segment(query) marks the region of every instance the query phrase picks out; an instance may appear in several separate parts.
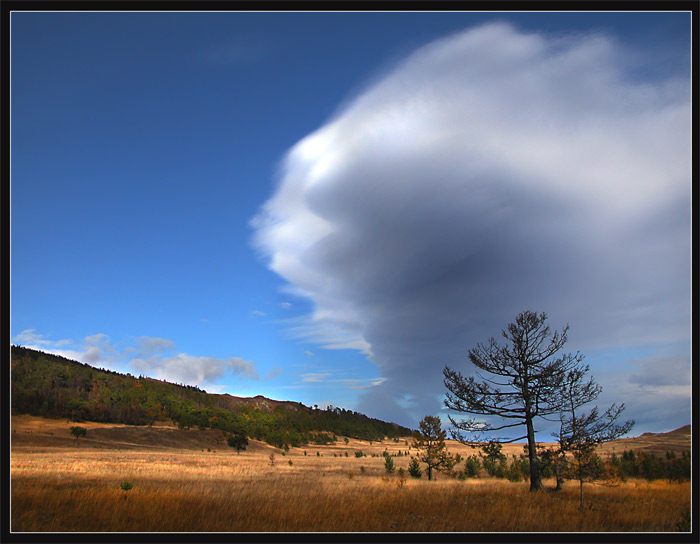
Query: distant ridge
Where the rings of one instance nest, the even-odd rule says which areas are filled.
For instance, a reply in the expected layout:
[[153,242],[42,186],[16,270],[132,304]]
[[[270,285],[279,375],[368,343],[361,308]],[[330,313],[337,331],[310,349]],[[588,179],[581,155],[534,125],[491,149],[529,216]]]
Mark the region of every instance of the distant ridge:
[[253,397],[238,397],[227,394],[211,394],[197,387],[172,383],[142,376],[135,376],[97,368],[59,356],[15,345],[11,347],[11,399],[12,413],[84,421],[133,425],[152,425],[158,421],[170,421],[182,429],[196,428],[217,430],[232,434],[243,434],[278,447],[302,445],[306,443],[331,443],[339,436],[368,440],[409,436],[411,429],[369,417],[361,413],[330,406],[323,410],[308,407],[298,402],[271,400],[260,395]]
[[691,436],[692,430],[691,425],[686,425],[672,431],[661,433],[654,433],[646,432],[637,437],[619,439],[604,443],[599,446],[598,451],[605,454],[609,454],[613,452],[620,453],[625,450],[643,451],[657,455],[662,455],[668,452],[683,452],[690,451],[691,447]]

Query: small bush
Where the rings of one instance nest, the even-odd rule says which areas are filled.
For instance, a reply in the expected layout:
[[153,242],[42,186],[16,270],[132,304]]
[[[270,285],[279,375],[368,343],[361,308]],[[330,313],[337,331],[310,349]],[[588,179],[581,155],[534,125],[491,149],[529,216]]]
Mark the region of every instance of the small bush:
[[406,474],[403,468],[399,468],[398,473],[399,478],[397,482],[397,487],[402,488],[405,484],[407,479]]
[[395,467],[393,459],[389,455],[385,456],[385,462],[384,464],[386,472],[390,474],[394,472],[395,471]]
[[129,481],[125,480],[120,483],[120,488],[124,491],[128,491],[132,489],[133,488],[133,484]]
[[365,454],[361,451],[363,450],[356,450],[355,452],[355,456],[356,458],[360,458],[364,456]]
[[87,432],[87,429],[81,426],[72,426],[71,428],[70,426],[70,431],[78,440],[80,436],[85,436]]
[[516,460],[513,460],[506,472],[506,476],[509,481],[514,482],[520,482],[523,478],[519,465]]

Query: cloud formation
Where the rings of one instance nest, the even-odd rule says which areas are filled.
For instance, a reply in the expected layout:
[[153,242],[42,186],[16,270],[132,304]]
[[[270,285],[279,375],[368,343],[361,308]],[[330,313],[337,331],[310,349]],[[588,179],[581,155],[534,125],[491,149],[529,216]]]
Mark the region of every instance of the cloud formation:
[[421,48],[353,100],[329,122],[297,143],[284,158],[278,188],[253,220],[255,246],[267,260],[269,268],[286,280],[288,292],[313,300],[314,312],[294,326],[295,334],[326,348],[356,348],[367,354],[385,381],[361,397],[360,410],[412,426],[425,414],[439,411],[443,392],[441,370],[446,364],[466,370],[466,351],[477,342],[496,335],[524,308],[549,313],[553,327],[571,323],[570,344],[572,351],[689,339],[690,219],[690,120],[689,79],[637,82],[626,76],[629,58],[615,41],[600,35],[557,37],[522,33],[506,23],[495,23],[458,33]]

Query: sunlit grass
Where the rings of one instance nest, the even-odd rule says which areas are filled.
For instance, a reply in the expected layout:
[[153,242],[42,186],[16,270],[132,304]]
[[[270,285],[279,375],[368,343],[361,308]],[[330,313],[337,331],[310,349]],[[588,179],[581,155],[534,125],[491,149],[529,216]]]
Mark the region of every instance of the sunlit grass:
[[[629,481],[619,487],[585,486],[586,510],[579,510],[578,486],[569,481],[561,492],[529,493],[528,484],[481,478],[463,482],[441,474],[436,481],[409,479],[400,487],[398,476],[385,474],[380,453],[385,449],[406,449],[403,445],[375,443],[362,449],[378,456],[355,458],[352,452],[358,445],[293,449],[286,456],[271,448],[245,452],[176,450],[149,452],[135,450],[116,452],[75,448],[36,452],[12,452],[12,531],[264,531],[516,531],[673,531],[690,504],[690,483]],[[406,469],[409,457],[395,457],[396,466]],[[124,492],[119,485],[128,480],[134,487]],[[274,465],[270,464],[269,452],[276,452]]]

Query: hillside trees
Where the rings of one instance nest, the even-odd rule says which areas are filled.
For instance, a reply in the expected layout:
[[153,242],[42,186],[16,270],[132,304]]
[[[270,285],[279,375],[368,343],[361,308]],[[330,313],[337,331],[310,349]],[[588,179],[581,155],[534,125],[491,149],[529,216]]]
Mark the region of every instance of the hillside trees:
[[418,460],[427,464],[427,472],[429,481],[433,479],[433,470],[451,470],[454,465],[454,458],[447,452],[445,441],[446,432],[441,427],[441,421],[439,417],[426,415],[420,422],[418,431],[414,431],[412,447],[418,450],[417,456]]
[[264,441],[277,447],[298,446],[314,441],[329,443],[339,436],[373,441],[388,437],[410,436],[411,430],[397,425],[372,418],[360,413],[338,408],[314,410],[297,403],[288,403],[265,409],[236,401],[231,396],[208,394],[194,386],[179,385],[144,377],[136,377],[93,367],[55,355],[13,345],[11,349],[11,408],[13,413],[25,413],[44,417],[67,418],[77,422],[90,421],[136,425],[151,425],[157,421],[169,420],[183,429],[195,428],[220,430],[227,433],[242,433],[251,438]]
[[[535,419],[559,414],[569,406],[568,399],[562,393],[568,373],[581,367],[583,356],[578,353],[557,355],[567,341],[568,324],[561,332],[550,332],[545,313],[537,314],[531,311],[521,312],[501,333],[506,343],[500,346],[493,337],[485,344],[479,343],[468,352],[468,358],[475,367],[478,380],[473,376],[466,377],[446,366],[443,372],[447,395],[445,405],[450,409],[462,413],[506,419],[504,423],[495,425],[489,422],[468,418],[459,422],[449,415],[450,421],[456,430],[451,435],[460,442],[473,445],[481,441],[483,434],[524,426],[525,434],[514,438],[494,437],[492,441],[511,442],[527,438],[530,476],[530,491],[541,489],[541,469],[536,447],[535,432]],[[587,399],[575,399],[578,406],[586,403]]]

